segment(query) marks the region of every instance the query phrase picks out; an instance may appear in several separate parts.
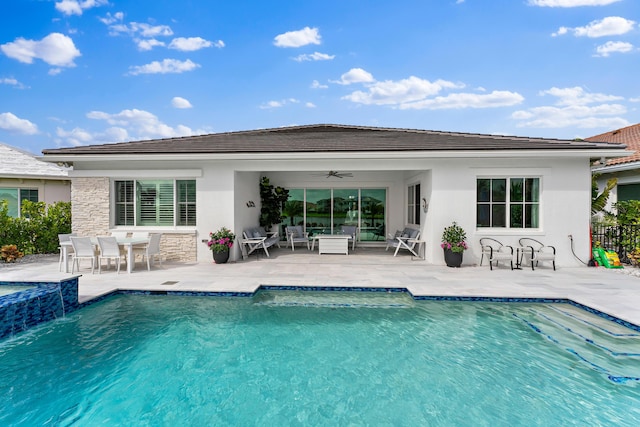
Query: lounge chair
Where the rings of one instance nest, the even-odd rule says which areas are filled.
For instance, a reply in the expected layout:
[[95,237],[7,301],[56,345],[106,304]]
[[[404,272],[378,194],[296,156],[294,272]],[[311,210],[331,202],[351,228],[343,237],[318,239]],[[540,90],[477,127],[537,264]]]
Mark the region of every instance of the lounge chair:
[[249,256],[250,254],[259,249],[263,249],[268,258],[269,256],[268,248],[274,245],[280,246],[280,238],[278,232],[271,232],[267,233],[263,227],[253,227],[243,230],[242,246],[241,247],[243,259]]
[[532,270],[535,270],[534,266],[537,266],[539,262],[550,261],[552,265],[555,272],[555,264],[556,248],[553,246],[545,245],[539,241],[531,238],[519,238],[520,252],[520,264],[523,258],[527,260],[531,265]]
[[291,244],[292,251],[294,251],[295,245],[297,243],[305,243],[308,249],[310,249],[310,246],[308,233],[305,232],[303,226],[299,225],[300,226],[286,226],[285,230],[287,238],[287,246]]
[[342,225],[341,228],[341,234],[347,235],[351,236],[352,250],[356,249],[355,248],[357,237],[357,233],[358,227],[356,226],[352,226]]
[[74,271],[74,267],[80,269],[79,264],[80,259],[89,259],[91,262],[91,272],[93,275],[95,264],[96,258],[96,254],[94,245],[89,237],[81,237],[69,236],[74,251],[72,261],[72,269],[71,273],[75,272]]
[[407,250],[415,256],[421,256],[415,252],[414,248],[419,240],[420,234],[420,230],[409,227],[405,227],[403,230],[399,230],[393,235],[390,234],[386,240],[386,246],[385,250],[388,250],[390,246],[396,248],[394,255],[395,257],[401,248]]
[[491,238],[480,238],[481,250],[481,256],[480,267],[486,254],[491,270],[493,269],[493,262],[495,261],[497,267],[499,261],[509,261],[510,263],[511,270],[513,270],[513,263],[514,251],[512,246],[504,245],[498,240]]

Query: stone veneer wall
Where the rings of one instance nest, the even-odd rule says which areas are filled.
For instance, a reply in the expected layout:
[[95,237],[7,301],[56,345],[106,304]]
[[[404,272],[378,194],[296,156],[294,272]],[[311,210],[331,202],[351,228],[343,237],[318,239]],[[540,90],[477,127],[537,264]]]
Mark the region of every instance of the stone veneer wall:
[[72,214],[72,232],[80,236],[90,236],[107,235],[109,231],[109,214],[110,210],[109,201],[109,193],[110,183],[109,178],[104,177],[92,178],[73,178],[71,192]]
[[[73,178],[71,195],[72,209],[72,232],[82,236],[91,236],[108,235],[110,227],[110,194],[110,178],[97,177],[89,178]],[[163,233],[160,246],[163,260],[186,262],[195,262],[197,258],[196,237],[195,233],[185,233]]]

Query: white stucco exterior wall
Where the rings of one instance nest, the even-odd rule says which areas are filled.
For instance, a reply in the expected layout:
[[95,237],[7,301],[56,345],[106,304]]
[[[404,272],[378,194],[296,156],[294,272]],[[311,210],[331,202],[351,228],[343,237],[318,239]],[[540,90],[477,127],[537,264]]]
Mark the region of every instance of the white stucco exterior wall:
[[[197,226],[167,231],[189,233],[193,236],[197,261],[209,261],[213,258],[205,242],[210,232],[226,226],[239,235],[245,227],[257,226],[260,213],[259,180],[263,176],[269,177],[272,185],[290,188],[387,188],[387,233],[406,226],[407,186],[420,182],[422,195],[430,203],[428,212],[421,211],[422,238],[427,242],[425,249],[426,261],[435,264],[444,264],[440,241],[443,228],[455,220],[466,230],[470,249],[464,254],[464,265],[478,264],[480,257],[479,237],[486,236],[497,238],[507,244],[516,245],[520,237],[529,236],[554,246],[558,249],[557,264],[561,266],[581,265],[571,253],[569,234],[574,238],[576,254],[585,261],[590,257],[589,243],[590,199],[590,171],[588,158],[564,157],[512,157],[494,158],[471,156],[464,158],[458,153],[458,158],[423,158],[407,156],[402,158],[266,160],[210,160],[197,158],[179,161],[156,161],[118,162],[119,169],[111,169],[116,162],[76,164],[75,176],[102,176],[111,179],[146,178],[165,178],[196,179]],[[524,177],[540,177],[541,182],[540,205],[540,228],[535,230],[476,229],[476,178],[481,177]],[[315,176],[328,170],[349,171],[354,176],[341,179]],[[241,257],[238,244],[232,254],[232,260]],[[247,201],[253,201],[256,207],[247,207]]]

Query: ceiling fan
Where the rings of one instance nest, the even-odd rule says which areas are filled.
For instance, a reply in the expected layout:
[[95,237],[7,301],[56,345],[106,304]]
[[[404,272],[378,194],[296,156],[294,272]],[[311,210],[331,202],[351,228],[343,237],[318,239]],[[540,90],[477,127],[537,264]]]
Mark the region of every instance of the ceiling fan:
[[333,171],[328,171],[327,173],[313,174],[316,176],[324,176],[327,178],[334,177],[342,179],[342,178],[347,177],[353,177],[352,173]]

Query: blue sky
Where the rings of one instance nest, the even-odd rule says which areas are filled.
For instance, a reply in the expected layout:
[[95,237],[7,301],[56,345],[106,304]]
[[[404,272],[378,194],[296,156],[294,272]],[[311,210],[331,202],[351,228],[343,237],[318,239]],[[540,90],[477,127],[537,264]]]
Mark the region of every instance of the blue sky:
[[0,14],[0,141],[39,155],[41,149],[296,125],[326,123],[559,138],[587,137],[640,122],[640,2],[636,0],[347,0],[263,1],[163,0],[6,0]]

